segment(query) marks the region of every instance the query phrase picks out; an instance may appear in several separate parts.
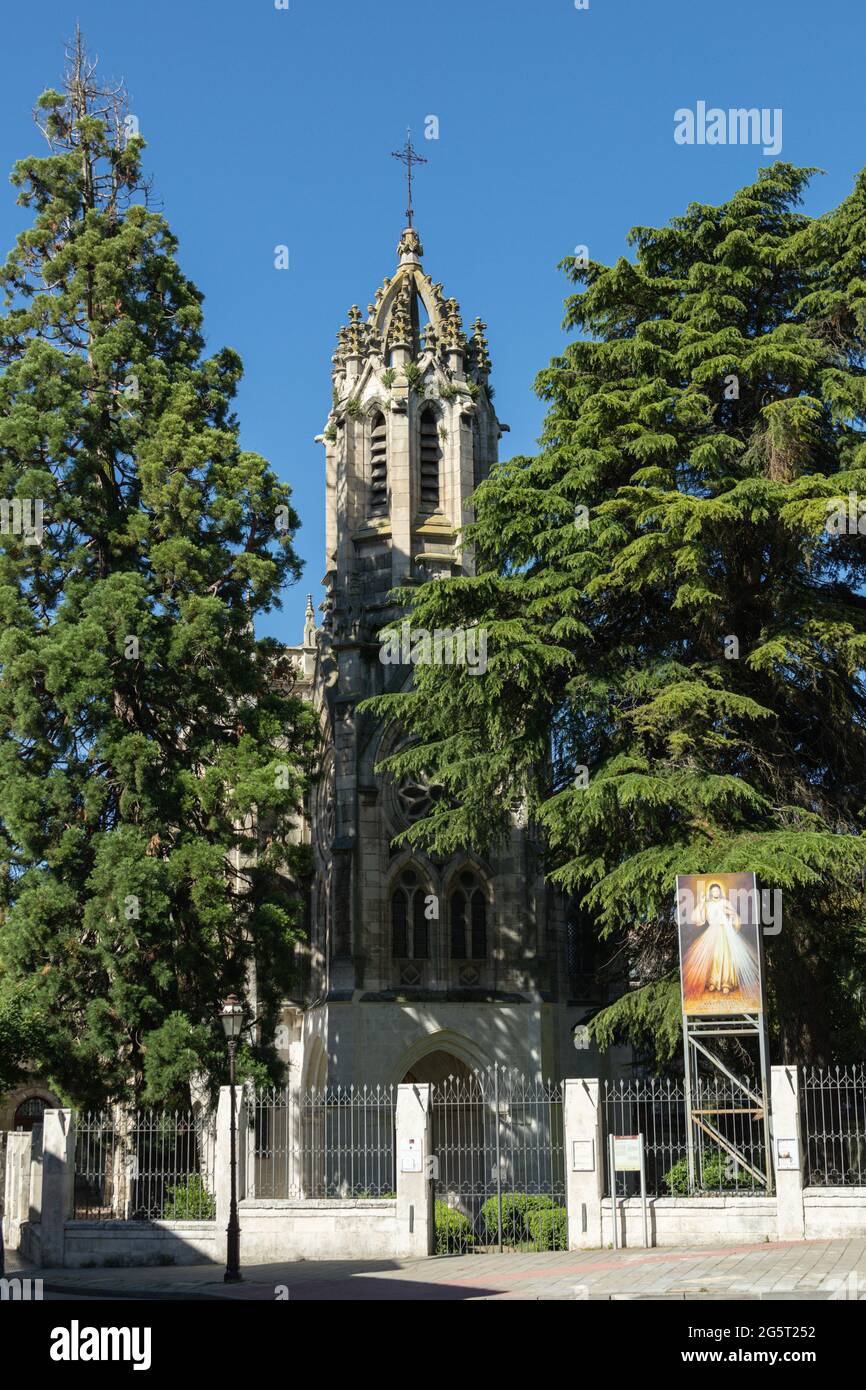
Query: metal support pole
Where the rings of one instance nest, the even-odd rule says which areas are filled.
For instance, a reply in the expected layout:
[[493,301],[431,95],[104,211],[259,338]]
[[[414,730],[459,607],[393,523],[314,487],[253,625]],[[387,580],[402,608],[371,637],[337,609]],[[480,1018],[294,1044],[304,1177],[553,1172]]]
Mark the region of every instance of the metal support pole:
[[236,1039],[232,1038],[228,1040],[229,1058],[230,1110],[230,1211],[227,1229],[227,1258],[224,1282],[233,1283],[242,1281],[240,1270],[240,1232],[237,1201],[237,1148],[236,1125],[236,1088],[235,1065]]
[[609,1180],[610,1184],[613,1239],[613,1249],[619,1249],[616,1208],[616,1181],[614,1136],[610,1134],[608,1141]]
[[773,1193],[774,1187],[773,1128],[771,1114],[771,1095],[768,1056],[768,1042],[766,1024],[766,1013],[759,1020],[759,1044],[763,1106],[763,1119],[765,1150],[765,1165],[768,1193]]
[[647,1202],[645,1156],[644,1145],[644,1135],[641,1131],[638,1137],[640,1150],[640,1175],[642,1210],[643,1228],[643,1240],[644,1248],[649,1248],[648,1219]]
[[695,1158],[693,1137],[694,1131],[692,1112],[692,1089],[691,1082],[692,1050],[690,1045],[688,1016],[683,1012],[684,1074],[686,1124],[688,1184],[690,1194],[694,1192],[696,1187]]

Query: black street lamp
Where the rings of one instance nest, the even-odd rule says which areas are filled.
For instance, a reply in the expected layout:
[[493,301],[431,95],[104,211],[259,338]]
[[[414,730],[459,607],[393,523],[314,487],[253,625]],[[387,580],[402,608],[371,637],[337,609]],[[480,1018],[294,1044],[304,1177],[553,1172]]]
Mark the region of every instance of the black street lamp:
[[240,1263],[240,1231],[237,1200],[236,1086],[235,1061],[238,1038],[242,1030],[243,1006],[233,992],[227,998],[221,1010],[221,1017],[228,1044],[229,1064],[230,1108],[230,1212],[227,1230],[227,1257],[224,1281],[228,1283],[241,1282]]

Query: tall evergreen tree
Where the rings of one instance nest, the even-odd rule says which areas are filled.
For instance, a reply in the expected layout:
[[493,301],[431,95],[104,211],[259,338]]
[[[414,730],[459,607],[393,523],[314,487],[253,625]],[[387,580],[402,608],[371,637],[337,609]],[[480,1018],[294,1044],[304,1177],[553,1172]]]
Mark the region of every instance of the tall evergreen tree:
[[71,50],[64,91],[44,92],[36,109],[50,152],[18,163],[11,178],[32,218],[0,271],[6,298],[0,325],[0,496],[4,501],[0,556],[0,1016],[14,1017],[13,996],[26,992],[29,1018],[50,1020],[50,1031],[29,1030],[29,1059],[78,1101],[134,1092],[164,1097],[199,1067],[218,1075],[224,1051],[216,1010],[228,991],[244,989],[255,967],[262,1065],[269,1061],[278,1003],[289,985],[300,924],[301,851],[286,847],[303,789],[312,722],[275,643],[254,637],[254,619],[278,605],[281,587],[299,576],[290,493],[263,458],[240,447],[232,401],[243,369],[235,351],[203,355],[202,296],[180,271],[169,225],[149,204],[141,173],[142,144],[120,88],[101,84],[78,36]]
[[[416,740],[390,762],[393,772],[425,768],[452,793],[406,837],[444,850],[496,837],[505,815],[524,805],[546,833],[550,873],[590,914],[601,937],[626,943],[632,988],[594,1021],[601,1042],[625,1037],[665,1059],[680,1046],[680,1018],[673,905],[675,874],[755,870],[761,886],[782,891],[782,932],[766,939],[776,1054],[790,1059],[856,1055],[863,1045],[866,710],[863,674],[866,643],[866,175],[838,210],[814,220],[798,209],[811,172],[778,163],[721,206],[693,205],[663,228],[632,231],[633,258],[612,265],[563,263],[579,290],[567,299],[565,326],[580,333],[538,378],[537,391],[550,404],[539,454],[500,465],[476,494],[477,577],[432,582],[409,594],[414,624],[427,628],[477,624],[488,630],[488,669],[484,679],[456,667],[415,667],[414,691],[378,701]],[[838,525],[837,505],[862,497],[863,525]]]

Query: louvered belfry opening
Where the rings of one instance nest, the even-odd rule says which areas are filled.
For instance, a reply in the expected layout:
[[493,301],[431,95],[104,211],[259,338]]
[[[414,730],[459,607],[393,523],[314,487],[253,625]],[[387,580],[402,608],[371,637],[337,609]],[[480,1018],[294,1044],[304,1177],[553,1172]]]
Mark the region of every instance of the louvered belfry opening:
[[422,413],[420,423],[420,512],[431,513],[436,511],[440,504],[440,461],[441,453],[436,415],[432,409],[428,408]]
[[383,516],[388,514],[387,440],[385,416],[380,412],[376,412],[371,418],[371,441],[370,510],[371,516]]

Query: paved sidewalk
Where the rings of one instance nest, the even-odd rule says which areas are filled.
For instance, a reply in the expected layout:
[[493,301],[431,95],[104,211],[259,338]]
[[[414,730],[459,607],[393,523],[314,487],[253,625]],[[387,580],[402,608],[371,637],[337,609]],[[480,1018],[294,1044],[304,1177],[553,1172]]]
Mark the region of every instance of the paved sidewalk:
[[16,1270],[43,1279],[45,1295],[56,1298],[211,1300],[222,1299],[260,1301],[289,1300],[552,1300],[669,1299],[797,1300],[866,1299],[866,1237],[845,1240],[650,1250],[569,1252],[438,1257],[425,1260],[301,1261],[245,1267],[243,1285],[225,1286],[220,1269],[210,1266],[114,1269],[38,1270],[23,1267],[14,1255],[7,1258],[7,1277]]

